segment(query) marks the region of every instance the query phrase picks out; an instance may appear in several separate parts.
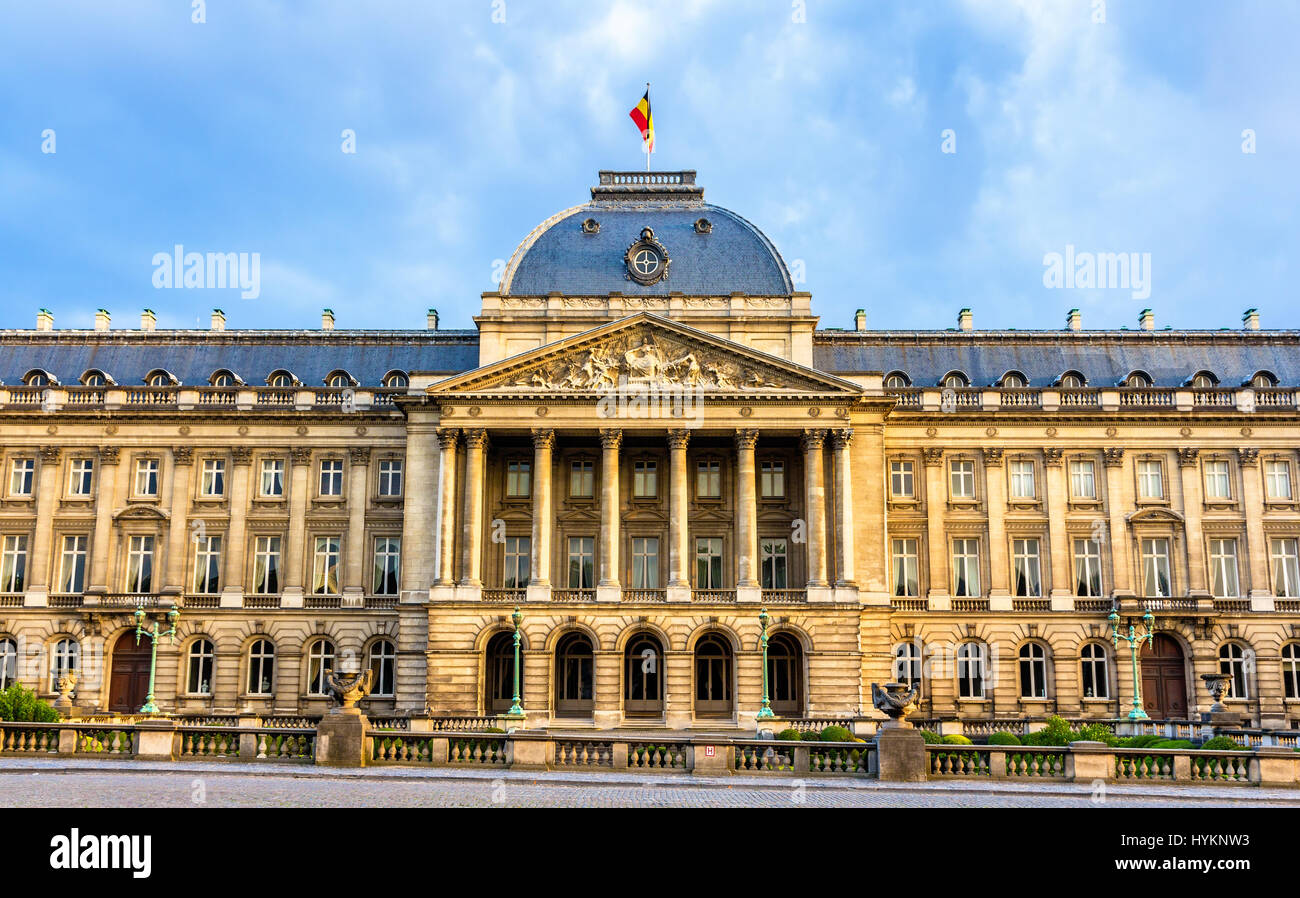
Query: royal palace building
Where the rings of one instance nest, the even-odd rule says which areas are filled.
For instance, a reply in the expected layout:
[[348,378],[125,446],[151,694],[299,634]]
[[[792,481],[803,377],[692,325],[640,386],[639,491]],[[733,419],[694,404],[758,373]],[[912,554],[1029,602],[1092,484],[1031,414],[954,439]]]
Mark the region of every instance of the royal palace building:
[[327,708],[325,671],[353,662],[374,670],[370,713],[481,717],[506,712],[513,700],[515,608],[521,616],[521,701],[530,727],[753,728],[766,682],[778,718],[870,717],[872,682],[921,679],[922,718],[1123,717],[1135,694],[1129,649],[1111,643],[1112,609],[1125,633],[1149,611],[1155,635],[1139,661],[1144,703],[1152,718],[1184,719],[1210,707],[1202,674],[1230,675],[1229,707],[1265,727],[1300,722],[1299,333],[1262,330],[1252,309],[1235,329],[1161,330],[1146,311],[1131,330],[1087,330],[1073,311],[1061,331],[977,330],[967,309],[950,330],[870,331],[862,311],[850,328],[823,328],[774,245],[745,218],[707,202],[692,173],[602,173],[589,201],[551,216],[523,239],[469,330],[440,330],[435,311],[421,330],[341,330],[327,309],[317,330],[227,329],[219,311],[207,330],[159,330],[146,310],[138,328],[116,328],[102,310],[93,330],[57,329],[43,310],[34,330],[0,331],[0,676],[53,696],[63,675],[75,671],[75,704],[84,711],[135,711],[148,691],[150,640],[135,640],[136,615],[179,610],[175,642],[159,642],[156,693],[162,709],[193,714],[314,715]]

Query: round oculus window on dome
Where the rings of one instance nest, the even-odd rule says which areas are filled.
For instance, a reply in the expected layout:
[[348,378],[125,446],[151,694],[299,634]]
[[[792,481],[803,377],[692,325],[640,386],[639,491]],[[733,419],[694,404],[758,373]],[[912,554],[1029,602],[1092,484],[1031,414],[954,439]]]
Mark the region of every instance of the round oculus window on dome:
[[640,238],[627,249],[624,260],[627,268],[627,278],[644,285],[654,284],[666,277],[670,261],[664,246],[655,238],[653,229],[647,227],[642,229]]

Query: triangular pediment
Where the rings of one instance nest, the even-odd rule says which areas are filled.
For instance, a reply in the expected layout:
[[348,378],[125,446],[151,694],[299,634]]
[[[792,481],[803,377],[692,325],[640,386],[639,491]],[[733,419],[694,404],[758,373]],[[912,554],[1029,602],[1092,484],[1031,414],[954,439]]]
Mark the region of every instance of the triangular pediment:
[[641,313],[436,383],[428,389],[431,394],[497,393],[502,394],[599,394],[621,389],[686,389],[708,394],[857,394],[863,391],[856,384],[649,313]]

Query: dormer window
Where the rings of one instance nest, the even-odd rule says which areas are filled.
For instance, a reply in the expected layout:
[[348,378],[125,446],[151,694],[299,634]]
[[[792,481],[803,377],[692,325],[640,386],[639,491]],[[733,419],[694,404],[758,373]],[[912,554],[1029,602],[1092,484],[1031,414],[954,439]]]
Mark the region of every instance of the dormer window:
[[1249,385],[1252,387],[1265,389],[1277,386],[1278,380],[1275,375],[1268,371],[1261,370],[1252,376],[1249,381]]
[[23,376],[23,382],[26,386],[33,387],[41,387],[53,385],[57,385],[58,381],[48,372],[42,369],[33,369]]
[[267,385],[271,387],[284,388],[294,387],[298,382],[292,373],[282,369],[271,373],[267,379]]
[[1144,372],[1140,371],[1134,371],[1127,376],[1122,383],[1123,386],[1134,388],[1149,388],[1153,386],[1153,382],[1150,376]]
[[325,380],[325,385],[331,388],[346,388],[356,386],[357,382],[345,370],[336,370],[328,375]]
[[884,387],[888,389],[903,389],[911,386],[910,381],[906,374],[900,371],[895,371],[887,375],[884,380]]
[[969,379],[963,372],[957,371],[953,371],[944,376],[941,382],[941,386],[954,389],[963,388],[969,386]]
[[219,369],[212,374],[209,380],[211,386],[218,387],[235,387],[243,382],[228,369]]
[[390,388],[406,388],[409,384],[409,378],[404,372],[395,370],[387,373],[383,380],[383,386]]
[[1058,382],[1060,387],[1068,389],[1078,389],[1086,386],[1086,379],[1083,375],[1076,371],[1067,371],[1059,378]]
[[80,377],[80,383],[85,386],[96,387],[103,387],[114,383],[113,379],[98,369],[89,369]]
[[1028,384],[1028,380],[1023,374],[1017,371],[1008,371],[1000,380],[999,385],[1004,388],[1025,388]]
[[1212,389],[1218,386],[1219,381],[1212,372],[1202,371],[1192,377],[1189,382],[1190,386],[1194,389],[1200,389],[1205,390]]
[[175,385],[179,382],[171,373],[163,369],[155,369],[147,374],[144,381],[147,386],[154,387],[163,387]]

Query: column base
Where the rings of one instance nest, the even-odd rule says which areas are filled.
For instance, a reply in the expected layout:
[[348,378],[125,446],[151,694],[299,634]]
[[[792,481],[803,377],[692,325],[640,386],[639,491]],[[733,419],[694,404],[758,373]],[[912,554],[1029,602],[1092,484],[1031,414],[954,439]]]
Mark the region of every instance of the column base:
[[341,597],[341,607],[346,608],[363,608],[365,604],[365,595],[364,590],[360,587],[345,587]]
[[25,607],[48,607],[48,589],[45,587],[30,587],[24,594],[24,598],[23,603]]
[[551,601],[552,586],[548,583],[530,584],[526,586],[525,595],[526,601],[530,603],[537,602],[547,602]]
[[859,601],[859,593],[856,585],[846,583],[844,584],[837,584],[833,591],[833,601],[837,603],[842,603],[857,604]]
[[446,583],[444,584],[434,584],[428,591],[430,602],[450,602],[455,600],[456,596],[456,588],[454,584]]
[[1049,609],[1052,611],[1073,611],[1075,606],[1075,597],[1071,594],[1058,594],[1054,592],[1049,598]]
[[481,601],[482,588],[480,583],[475,582],[471,583],[463,583],[457,584],[454,588],[454,601],[477,602]]
[[423,604],[430,600],[431,594],[431,589],[419,589],[415,590],[403,590],[400,595],[399,604]]
[[242,608],[244,596],[242,588],[238,587],[227,587],[221,594],[219,602],[219,608]]
[[302,608],[304,605],[304,590],[300,587],[286,587],[282,592],[280,598],[280,608]]
[[621,599],[622,590],[621,586],[617,584],[609,585],[602,585],[598,584],[595,591],[597,602],[619,602]]
[[736,589],[736,598],[738,603],[757,603],[761,602],[762,594],[761,588],[757,586],[738,586]]
[[950,611],[952,599],[950,595],[932,592],[927,597],[927,610],[932,611]]
[[928,757],[923,737],[917,729],[891,727],[881,729],[876,737],[878,780],[884,782],[923,782],[927,780]]
[[1276,610],[1275,597],[1270,593],[1259,591],[1252,591],[1249,599],[1251,611],[1273,612]]
[[806,597],[809,603],[833,603],[835,592],[834,588],[827,585],[810,585],[805,588]]
[[991,593],[989,597],[989,611],[1009,611],[1013,610],[1013,603],[1012,598],[1009,593],[1003,593],[999,594]]
[[670,603],[690,603],[692,591],[690,585],[669,585],[666,589],[666,601]]

